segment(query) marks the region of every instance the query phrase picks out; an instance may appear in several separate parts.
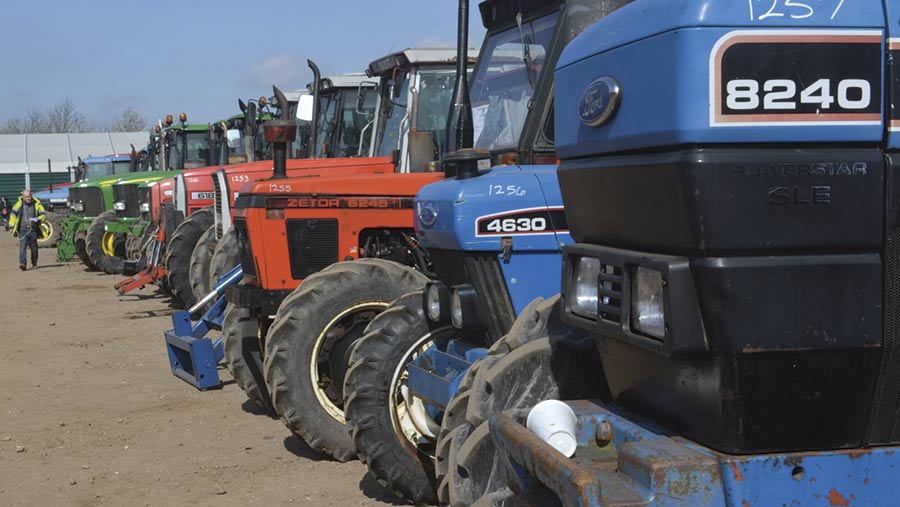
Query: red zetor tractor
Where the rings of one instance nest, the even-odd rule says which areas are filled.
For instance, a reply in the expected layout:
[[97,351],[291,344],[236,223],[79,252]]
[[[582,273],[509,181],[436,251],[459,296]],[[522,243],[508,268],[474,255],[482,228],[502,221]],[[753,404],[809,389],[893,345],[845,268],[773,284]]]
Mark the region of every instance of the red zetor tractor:
[[[391,174],[274,179],[257,183],[241,192],[234,209],[234,228],[239,245],[244,283],[228,288],[223,328],[225,359],[238,385],[255,401],[278,412],[291,430],[305,438],[312,447],[344,461],[355,455],[343,421],[342,381],[350,348],[370,320],[397,297],[423,285],[430,262],[413,235],[413,197],[421,187],[444,177],[436,169],[445,147],[447,122],[455,81],[456,49],[423,50],[409,49],[372,62],[367,73],[380,77],[379,108],[374,124],[373,153],[382,157]],[[345,271],[345,280],[366,279],[351,292],[341,284],[324,286],[317,281],[316,274],[341,260],[360,260],[331,268]],[[289,332],[280,333],[287,339],[275,345],[265,340],[275,313],[292,315],[284,320]],[[334,315],[333,308],[350,308],[341,315]],[[467,63],[474,62],[474,51],[470,52]]]
[[[296,157],[286,162],[287,176],[317,176],[321,172],[337,174],[383,172],[393,170],[382,161],[362,162],[357,157],[370,157],[371,134],[377,102],[376,87],[377,83],[363,73],[350,73],[319,79],[309,84],[309,93],[298,107],[296,116],[302,122],[313,118],[313,109],[317,109],[316,119],[305,129],[298,129],[298,135],[287,157]],[[190,259],[189,280],[194,299],[198,301],[211,292],[218,278],[240,263],[237,244],[231,231],[231,213],[238,191],[249,183],[272,177],[273,171],[272,162],[231,166],[218,170],[207,180],[214,190],[213,225],[206,230],[197,242]],[[309,157],[312,128],[316,128],[317,160],[305,160]],[[317,108],[312,107],[317,93],[319,98]],[[328,162],[322,161],[324,157],[330,158]]]

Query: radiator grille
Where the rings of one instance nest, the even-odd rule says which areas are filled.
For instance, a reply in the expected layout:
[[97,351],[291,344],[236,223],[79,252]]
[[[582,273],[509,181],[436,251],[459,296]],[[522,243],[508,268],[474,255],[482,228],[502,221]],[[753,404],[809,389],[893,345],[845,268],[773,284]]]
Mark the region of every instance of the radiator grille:
[[69,200],[74,203],[80,201],[84,204],[84,210],[81,216],[92,217],[99,216],[105,209],[102,192],[99,188],[93,187],[86,187],[84,188],[76,188],[70,189]]
[[246,219],[239,217],[235,217],[234,223],[235,234],[240,247],[240,255],[243,272],[245,276],[257,276],[253,255],[247,230]]
[[223,235],[223,226],[221,218],[222,208],[222,200],[223,196],[221,186],[219,182],[219,178],[215,175],[212,176],[212,181],[214,189],[214,199],[213,208],[214,206],[215,234],[217,239],[221,239]]
[[888,227],[885,235],[886,249],[884,257],[884,320],[881,359],[867,425],[866,443],[870,445],[894,444],[900,439],[900,307],[900,232],[900,227]]
[[496,341],[508,332],[516,316],[509,295],[505,280],[496,253],[486,252],[470,252],[439,250],[429,250],[438,278],[449,286],[461,284],[471,284],[477,293],[482,319],[486,324],[491,343]]
[[288,219],[286,224],[290,263],[292,277],[297,280],[301,280],[318,271],[338,261],[338,219]]
[[136,217],[140,215],[138,200],[138,184],[134,183],[130,184],[119,184],[113,185],[113,202],[125,202],[125,210],[116,212],[117,216],[124,217]]
[[602,264],[600,269],[598,293],[598,306],[600,318],[606,321],[618,324],[622,321],[622,295],[623,271],[621,266],[610,264]]

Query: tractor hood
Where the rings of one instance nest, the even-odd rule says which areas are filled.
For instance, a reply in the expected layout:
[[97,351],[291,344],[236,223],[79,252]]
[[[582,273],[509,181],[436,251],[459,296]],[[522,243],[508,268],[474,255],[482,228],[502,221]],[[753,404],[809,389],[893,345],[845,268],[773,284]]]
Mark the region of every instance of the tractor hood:
[[425,247],[435,249],[479,251],[501,251],[504,239],[511,238],[515,251],[560,251],[563,244],[573,243],[568,231],[556,174],[557,166],[508,166],[494,168],[470,179],[449,179],[423,187],[417,195],[415,203],[417,236]]

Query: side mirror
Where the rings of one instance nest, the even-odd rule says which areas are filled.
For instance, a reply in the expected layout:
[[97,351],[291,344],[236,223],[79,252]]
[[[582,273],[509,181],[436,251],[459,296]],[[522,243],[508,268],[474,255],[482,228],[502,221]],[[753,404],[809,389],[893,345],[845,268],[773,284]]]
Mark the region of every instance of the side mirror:
[[314,98],[312,95],[301,95],[299,98],[297,110],[296,119],[305,122],[313,122]]
[[237,149],[241,148],[242,144],[241,137],[242,139],[241,131],[237,129],[230,129],[226,131],[227,144],[228,148],[233,149]]
[[405,80],[406,74],[405,70],[398,69],[394,69],[392,76],[391,85],[391,95],[392,99],[398,99],[402,95],[403,91],[403,87],[402,85]]
[[375,82],[368,81],[360,83],[358,88],[358,92],[355,112],[360,115],[367,115],[372,111],[374,111],[376,94],[373,93],[376,86]]

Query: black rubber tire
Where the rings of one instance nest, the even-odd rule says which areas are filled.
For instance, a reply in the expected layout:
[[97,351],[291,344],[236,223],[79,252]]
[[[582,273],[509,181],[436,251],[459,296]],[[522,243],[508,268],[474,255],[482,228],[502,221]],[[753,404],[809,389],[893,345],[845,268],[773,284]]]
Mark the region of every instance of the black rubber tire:
[[249,399],[268,411],[272,413],[272,405],[268,390],[265,384],[259,336],[259,321],[251,315],[249,310],[229,304],[225,308],[223,324],[223,345],[225,362],[236,383],[245,393]]
[[[363,259],[354,261],[336,263],[309,277],[283,301],[267,336],[265,347],[265,376],[275,410],[289,429],[300,436],[316,451],[330,455],[342,462],[352,459],[356,454],[343,414],[343,369],[347,366],[352,345],[363,333],[365,327],[375,315],[387,308],[392,301],[404,294],[422,288],[427,280],[424,275],[404,265],[379,259]],[[313,375],[318,375],[323,365],[311,366],[311,362],[317,360],[316,349],[327,331],[335,329],[345,318],[351,319],[337,343],[331,343],[339,360],[328,373],[337,376],[322,388],[323,380],[313,381]]]
[[[586,332],[564,325],[561,321],[561,299],[557,296],[545,300],[537,299],[524,309],[507,335],[492,346],[486,358],[482,359],[468,389],[455,395],[450,404],[457,412],[443,421],[438,447],[448,458],[438,489],[440,503],[456,507],[475,504],[494,505],[501,503],[514,504],[518,501],[509,493],[504,469],[490,436],[488,421],[491,415],[510,410],[526,409],[545,399],[609,398],[609,392],[594,341]],[[465,397],[464,403],[454,402],[459,395]]]
[[[195,246],[190,259],[189,272],[189,279],[193,296],[195,301],[199,301],[213,289],[209,284],[210,280],[210,274],[211,262],[216,244],[215,227],[212,226],[207,228],[200,237]],[[203,310],[205,312],[212,304],[208,304]]]
[[85,239],[85,247],[87,256],[94,267],[108,274],[121,274],[123,269],[124,261],[124,237],[120,238],[117,236],[114,241],[114,248],[113,250],[116,255],[111,256],[104,253],[103,248],[103,241],[106,234],[105,229],[105,223],[116,221],[116,212],[113,210],[108,210],[96,217],[88,228]]
[[61,222],[65,216],[56,213],[48,212],[46,214],[46,223],[51,227],[51,232],[49,236],[38,240],[38,244],[39,248],[54,248],[57,246],[62,231]]
[[388,309],[377,316],[368,326],[365,335],[354,345],[345,382],[345,412],[353,441],[360,460],[367,465],[372,476],[387,489],[396,495],[418,504],[434,505],[437,501],[434,478],[433,451],[398,432],[398,405],[391,400],[391,392],[397,390],[395,371],[410,361],[414,352],[433,340],[457,334],[450,326],[438,327],[427,320],[422,309],[422,291],[416,291],[395,300]]
[[[143,232],[142,236],[130,235],[125,239],[125,248],[126,252],[125,259],[131,261],[138,261],[146,254],[145,250],[151,239],[151,235],[149,234],[150,228],[148,222],[143,218],[139,218],[133,225],[134,228],[143,228]],[[139,271],[147,266],[143,265],[138,267]]]
[[215,287],[218,283],[218,279],[234,268],[241,264],[239,244],[233,227],[217,241],[215,248],[210,264],[209,281],[210,287]]
[[196,245],[202,235],[214,223],[214,216],[211,208],[205,208],[194,213],[179,224],[172,236],[167,242],[167,251],[165,257],[166,279],[173,296],[173,302],[182,308],[190,308],[196,302],[190,280],[190,268],[191,256]]
[[76,254],[85,266],[91,271],[99,271],[99,268],[91,262],[86,250],[86,239],[83,234],[77,234],[74,239],[74,243]]

